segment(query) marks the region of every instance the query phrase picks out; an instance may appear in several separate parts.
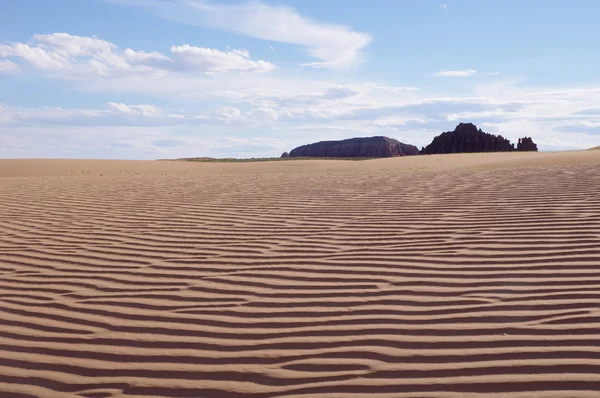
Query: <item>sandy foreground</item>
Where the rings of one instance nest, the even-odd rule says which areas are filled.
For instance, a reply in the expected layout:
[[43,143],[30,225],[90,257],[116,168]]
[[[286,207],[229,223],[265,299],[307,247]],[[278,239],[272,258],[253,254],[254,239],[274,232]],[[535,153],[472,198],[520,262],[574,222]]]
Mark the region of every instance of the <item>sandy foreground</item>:
[[428,156],[362,161],[296,161],[253,163],[195,163],[156,161],[0,160],[0,397],[195,397],[199,398],[288,397],[600,397],[600,150],[554,153],[510,153]]

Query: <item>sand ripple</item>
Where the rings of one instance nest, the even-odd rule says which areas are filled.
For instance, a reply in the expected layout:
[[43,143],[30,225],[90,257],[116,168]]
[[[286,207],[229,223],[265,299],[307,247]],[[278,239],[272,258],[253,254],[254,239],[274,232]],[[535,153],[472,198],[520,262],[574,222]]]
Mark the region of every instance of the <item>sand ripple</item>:
[[598,397],[600,390],[600,151],[553,154],[450,155],[361,162],[276,162],[260,164],[199,164],[167,162],[0,160],[0,397],[330,397],[529,397],[533,396]]

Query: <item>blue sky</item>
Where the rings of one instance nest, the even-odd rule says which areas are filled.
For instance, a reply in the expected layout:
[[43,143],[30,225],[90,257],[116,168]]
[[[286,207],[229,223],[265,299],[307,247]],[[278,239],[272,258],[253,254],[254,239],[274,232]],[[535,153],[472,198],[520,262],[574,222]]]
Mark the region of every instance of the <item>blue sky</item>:
[[237,157],[276,156],[303,143],[360,136],[384,135],[423,147],[441,132],[453,129],[460,122],[474,122],[483,130],[513,139],[531,135],[542,150],[581,149],[600,145],[600,53],[598,49],[600,6],[598,1],[370,0],[323,1],[307,0],[221,1],[209,0],[3,0],[0,9],[0,158],[36,157],[147,159],[194,156]]

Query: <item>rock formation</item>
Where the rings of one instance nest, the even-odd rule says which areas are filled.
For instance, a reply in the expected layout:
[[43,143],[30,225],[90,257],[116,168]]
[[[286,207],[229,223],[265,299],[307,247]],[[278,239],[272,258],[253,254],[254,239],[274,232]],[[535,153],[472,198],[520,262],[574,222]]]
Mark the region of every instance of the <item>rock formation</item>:
[[402,143],[394,139],[382,136],[348,139],[337,141],[323,141],[297,147],[288,153],[284,152],[280,157],[311,157],[334,158],[380,158],[422,154],[436,154],[476,152],[523,151],[538,151],[537,146],[530,137],[525,137],[518,140],[517,148],[507,139],[499,135],[486,133],[471,123],[461,123],[452,131],[445,132],[434,138],[431,143],[419,151],[415,146]]
[[[437,154],[452,153],[475,152],[486,152],[509,151],[515,150],[514,145],[507,139],[499,135],[495,135],[484,132],[471,123],[460,123],[453,131],[445,132],[433,139],[432,143],[425,147],[419,152],[422,154]],[[524,151],[537,151],[537,147],[529,136],[519,140],[517,150]]]
[[525,137],[523,138],[519,138],[517,146],[517,150],[520,151],[538,151],[537,145],[534,143],[531,137]]
[[300,146],[292,150],[289,154],[290,157],[321,157],[344,158],[360,157],[363,158],[378,158],[393,157],[418,154],[418,148],[412,145],[408,145],[387,137],[377,136],[378,137],[355,138],[338,141],[323,141],[311,144]]

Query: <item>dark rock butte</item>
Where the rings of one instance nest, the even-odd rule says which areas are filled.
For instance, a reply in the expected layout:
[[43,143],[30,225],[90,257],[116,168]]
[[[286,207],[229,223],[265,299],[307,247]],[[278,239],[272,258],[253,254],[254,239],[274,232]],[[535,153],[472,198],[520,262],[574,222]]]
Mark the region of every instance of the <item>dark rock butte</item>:
[[290,157],[321,157],[344,158],[379,158],[394,157],[410,155],[417,155],[419,151],[416,146],[405,144],[391,138],[380,136],[374,137],[354,138],[337,141],[323,141],[311,144],[300,146],[292,150],[289,154]]
[[531,137],[523,137],[525,138],[520,138],[517,145],[517,150],[520,151],[538,151],[537,145],[534,143]]
[[[439,154],[454,153],[477,152],[515,151],[515,147],[509,140],[499,135],[495,135],[484,132],[471,123],[460,123],[453,131],[445,132],[433,139],[432,143],[421,149],[420,154]],[[529,136],[519,140],[518,146],[516,150],[523,151],[537,151],[537,146]]]

